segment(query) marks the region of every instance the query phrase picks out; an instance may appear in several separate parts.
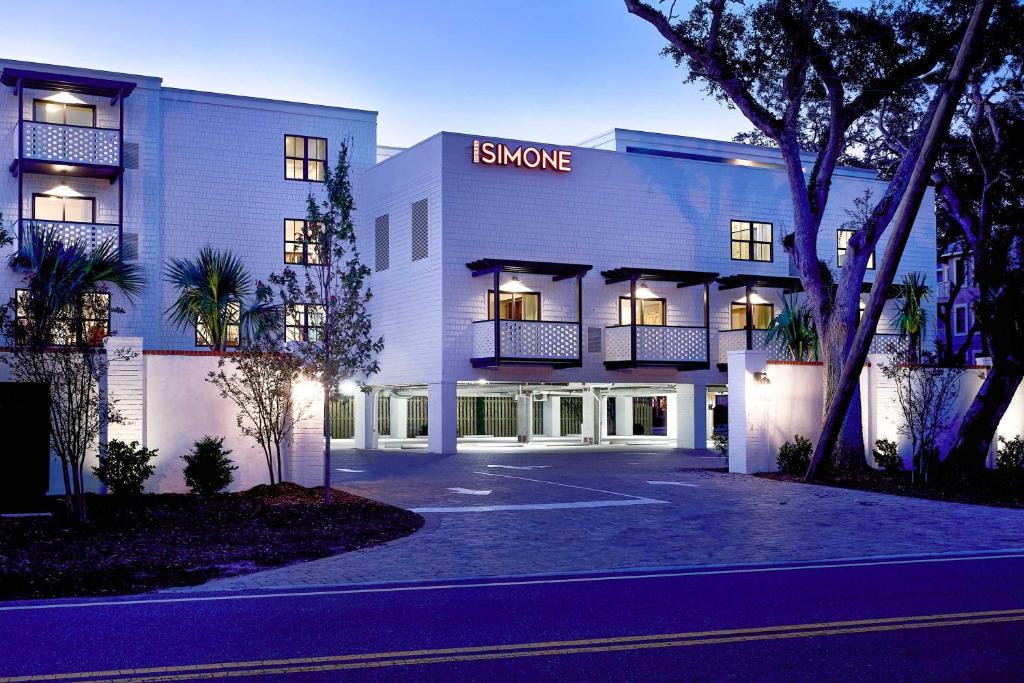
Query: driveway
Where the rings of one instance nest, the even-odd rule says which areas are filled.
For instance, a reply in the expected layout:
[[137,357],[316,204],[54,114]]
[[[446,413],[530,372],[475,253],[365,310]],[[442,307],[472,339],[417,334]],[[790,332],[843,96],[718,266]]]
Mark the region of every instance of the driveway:
[[581,572],[723,564],[767,563],[1024,548],[1024,511],[947,503],[780,482],[723,472],[724,460],[709,451],[684,451],[639,446],[610,449],[481,450],[443,457],[413,451],[335,452],[335,485],[347,491],[419,511],[428,521],[420,532],[386,545],[249,575],[213,581],[190,590],[220,590]]

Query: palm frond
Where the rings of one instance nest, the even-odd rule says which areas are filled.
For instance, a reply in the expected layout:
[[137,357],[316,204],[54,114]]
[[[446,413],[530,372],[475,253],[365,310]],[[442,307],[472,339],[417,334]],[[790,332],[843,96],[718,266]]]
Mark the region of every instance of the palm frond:
[[173,324],[187,330],[198,323],[202,325],[212,348],[223,348],[229,325],[241,322],[232,319],[229,313],[234,304],[240,306],[242,300],[251,294],[250,278],[241,260],[229,251],[219,251],[205,246],[195,260],[172,258],[165,271],[165,278],[178,292],[178,296],[166,311]]

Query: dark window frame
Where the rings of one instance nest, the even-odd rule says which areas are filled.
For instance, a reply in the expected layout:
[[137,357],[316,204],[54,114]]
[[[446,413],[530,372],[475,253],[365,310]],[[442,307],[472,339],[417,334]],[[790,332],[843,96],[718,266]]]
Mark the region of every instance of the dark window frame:
[[[510,318],[501,318],[501,320],[518,320],[524,322],[539,322],[543,320],[542,311],[542,300],[540,292],[498,292],[501,294],[509,294],[513,296],[535,296],[537,301],[536,307],[537,311],[537,320],[529,320]],[[489,288],[487,292],[487,320],[494,320],[493,314],[494,312],[494,290]],[[499,315],[500,313],[500,304],[499,306]]]
[[[228,322],[227,327],[237,327],[236,341],[232,344],[229,340],[225,345],[225,348],[239,348],[241,340],[241,301],[231,301],[230,303],[236,304],[238,308],[238,316],[236,322]],[[209,348],[209,343],[202,343],[200,338],[199,321],[195,323],[195,346]]]
[[[737,328],[731,327],[732,323],[732,316],[733,308],[740,307],[744,309],[744,317],[745,315],[746,304],[742,303],[730,302],[730,329],[727,331],[745,330],[747,327],[741,327]],[[770,311],[769,320],[775,319],[774,304],[769,302],[764,304],[751,303],[751,314],[753,315],[754,310],[760,307],[768,307]],[[767,328],[759,328],[753,327],[753,322],[751,319],[750,323],[752,329],[758,330],[769,329]]]
[[[310,309],[324,309],[323,304],[294,303],[296,304],[286,304],[285,317],[285,343],[299,341],[308,342],[310,329],[323,331],[324,324],[316,325],[310,325]],[[302,321],[301,325],[296,325],[290,324],[292,310],[298,307],[302,307]],[[289,330],[297,330],[301,331],[298,339],[289,339]]]
[[[310,178],[309,170],[311,161],[322,164],[324,177],[326,173],[327,161],[329,157],[329,144],[327,138],[286,133],[283,137],[284,151],[283,174],[285,180],[323,183],[324,179],[315,180]],[[288,138],[299,138],[303,140],[303,157],[288,156]],[[324,145],[324,159],[311,159],[309,155],[309,144],[310,140],[323,141]],[[288,161],[303,161],[302,168],[302,177],[288,177]]]
[[[662,318],[661,323],[654,325],[648,325],[637,320],[636,326],[653,326],[658,327],[663,326],[667,326],[667,300],[663,297],[651,297],[653,298],[636,299],[637,304],[641,306],[643,301],[659,301],[662,305]],[[617,314],[618,318],[618,325],[623,326],[630,325],[629,321],[624,323],[622,314],[623,310],[622,305],[624,301],[628,301],[631,297],[627,296],[620,296]],[[634,310],[632,315],[636,316],[636,311]]]
[[[770,263],[774,262],[774,223],[769,221],[753,220],[730,219],[730,259],[736,261],[740,261],[766,263]],[[769,226],[770,236],[768,241],[754,240],[754,223]],[[734,239],[733,225],[736,223],[746,224],[750,236],[750,240]],[[755,245],[764,245],[768,245],[769,259],[761,259],[755,258]],[[745,258],[733,256],[733,244],[742,244],[746,245],[747,257]]]
[[[35,214],[36,204],[36,198],[43,197],[53,198],[55,196],[40,192],[33,192],[32,199],[31,212],[32,216],[31,220],[36,221],[50,221],[62,223],[71,223],[79,225],[98,225],[96,218],[96,198],[87,196],[79,197],[71,197],[72,199],[81,200],[88,200],[92,207],[92,215],[93,219],[91,222],[69,221],[66,218],[59,221],[53,221],[53,219],[44,219],[36,218]],[[66,203],[64,206],[65,218],[66,216]],[[69,197],[56,197],[65,200]]]
[[[97,341],[87,343],[88,346],[99,346],[106,337],[110,336],[112,321],[111,315],[112,311],[110,292],[98,291],[92,291],[85,293],[91,296],[98,296],[106,300],[106,315],[100,318],[92,317],[85,317],[84,311],[79,310],[78,314],[69,319],[74,325],[76,341],[60,344],[55,341],[55,345],[60,346],[82,345],[84,341],[83,335],[89,322],[101,322],[104,333]],[[30,320],[31,316],[22,313],[23,309],[17,302],[20,293],[29,291],[25,288],[15,288],[15,324],[20,328],[20,322]]]
[[[842,268],[844,264],[844,258],[848,247],[841,246],[841,239],[842,233],[850,233],[851,236],[858,231],[844,228],[838,228],[836,232],[837,236],[837,267]],[[872,249],[871,255],[869,257],[866,269],[871,270],[875,270],[876,258],[876,249]],[[846,238],[848,244],[849,237]]]
[[[32,122],[42,123],[50,125],[58,125],[81,128],[89,128],[91,129],[98,128],[97,106],[91,104],[87,104],[70,103],[70,106],[90,109],[92,113],[93,126],[83,126],[76,124],[70,124],[66,123],[67,118],[66,113],[68,103],[50,101],[43,98],[34,98],[32,102]],[[60,124],[55,124],[45,121],[39,120],[36,115],[36,107],[38,103],[53,104],[58,104],[64,106],[64,123]]]
[[[317,266],[323,265],[320,261],[311,262],[310,257],[311,253],[308,229],[310,222],[308,219],[293,218],[285,218],[283,221],[283,243],[285,248],[283,251],[283,262],[288,265]],[[303,237],[301,241],[291,240],[288,239],[288,225],[289,221],[302,223],[302,233]],[[302,244],[301,260],[297,261],[288,261],[288,255],[296,253],[287,251],[287,246],[293,244]]]

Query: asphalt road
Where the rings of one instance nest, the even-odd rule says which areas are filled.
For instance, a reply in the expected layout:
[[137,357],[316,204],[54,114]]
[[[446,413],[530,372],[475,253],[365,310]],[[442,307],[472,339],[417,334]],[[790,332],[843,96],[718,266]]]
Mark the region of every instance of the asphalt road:
[[643,574],[589,575],[434,584],[346,587],[277,593],[167,594],[115,599],[0,604],[0,681],[49,680],[58,675],[62,681],[172,681],[225,678],[240,680],[512,680],[970,680],[1020,680],[1024,668],[1024,552],[982,556],[902,559],[752,567],[679,569]]

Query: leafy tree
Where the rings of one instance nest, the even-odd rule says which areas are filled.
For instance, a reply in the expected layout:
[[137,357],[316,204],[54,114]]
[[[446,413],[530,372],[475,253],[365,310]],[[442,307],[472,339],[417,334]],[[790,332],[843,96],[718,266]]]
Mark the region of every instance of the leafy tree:
[[270,305],[274,296],[272,289],[257,281],[255,308],[261,311],[258,325],[244,329],[239,352],[219,359],[217,372],[211,371],[206,379],[219,389],[222,397],[233,402],[237,409],[236,421],[241,433],[256,441],[265,455],[270,485],[283,481],[282,444],[288,442],[297,423],[306,418],[309,405],[294,399],[294,388],[301,379],[304,367],[304,359],[286,350],[284,342],[285,333],[284,314],[281,308]]
[[193,494],[207,496],[221,492],[231,484],[234,478],[234,472],[237,467],[228,456],[233,452],[223,448],[224,437],[206,436],[194,443],[193,449],[181,457],[185,463],[183,471],[187,487]]
[[326,168],[323,199],[319,199],[311,192],[308,198],[307,237],[316,265],[309,265],[298,271],[289,267],[280,274],[271,275],[270,282],[278,289],[278,298],[293,331],[287,339],[289,349],[303,359],[307,374],[321,382],[323,393],[323,423],[324,445],[323,479],[325,500],[331,502],[330,400],[340,398],[340,383],[344,380],[372,374],[378,371],[377,356],[383,348],[383,339],[372,337],[372,325],[367,306],[372,294],[365,284],[371,270],[360,261],[353,221],[354,203],[349,176],[349,146],[342,143],[335,169]]
[[92,468],[94,475],[107,486],[113,495],[122,496],[137,496],[142,494],[145,483],[155,471],[155,467],[150,462],[157,454],[158,449],[140,448],[137,441],[133,441],[129,444],[117,439],[113,439],[100,449],[99,465]]
[[766,345],[778,345],[786,349],[793,361],[818,360],[818,338],[814,320],[809,307],[805,302],[797,302],[795,295],[786,296],[782,295],[782,311],[771,321],[766,334]]
[[920,356],[922,334],[926,328],[929,319],[927,302],[930,300],[931,290],[923,273],[905,273],[903,280],[897,288],[896,305],[897,311],[893,321],[901,337],[908,338],[910,358],[912,362],[917,362]]
[[[996,0],[982,0],[976,3],[877,2],[861,7],[822,0],[773,0],[740,4],[716,0],[699,0],[686,18],[674,15],[675,3],[624,0],[628,11],[651,24],[668,43],[666,51],[685,71],[688,81],[700,81],[711,95],[744,114],[759,136],[779,147],[792,199],[794,232],[788,245],[820,334],[824,376],[823,430],[806,475],[812,479],[820,462],[829,453],[840,467],[866,467],[857,382],[910,229],[923,199],[930,173],[967,76],[979,58],[978,48]],[[843,265],[834,288],[822,269],[817,243],[836,167],[850,158],[862,143],[871,117],[891,99],[911,96],[923,86],[930,92],[929,107],[913,121],[911,140],[866,222],[851,236]],[[868,260],[886,229],[890,235],[866,309],[858,322],[860,295]],[[811,163],[802,154],[813,154]]]
[[[65,244],[49,233],[30,231],[10,260],[10,265],[23,273],[24,290],[2,308],[2,332],[12,353],[0,355],[0,361],[8,365],[16,381],[42,384],[49,389],[50,447],[61,463],[66,503],[71,514],[84,521],[86,516],[84,501],[84,464],[87,453],[102,435],[105,424],[123,421],[102,384],[110,361],[99,343],[103,340],[86,327],[87,321],[95,318],[100,299],[96,296],[115,288],[130,300],[142,290],[143,281],[138,265],[122,260],[113,241],[105,242],[91,251],[76,243]],[[119,353],[126,357],[135,352],[122,349]]]
[[195,260],[183,259],[172,259],[166,270],[165,278],[178,293],[174,303],[168,308],[167,313],[172,323],[184,330],[198,329],[200,338],[214,351],[223,351],[238,340],[230,339],[231,328],[242,324],[242,301],[251,294],[250,278],[241,260],[229,251],[219,251],[205,246]]

